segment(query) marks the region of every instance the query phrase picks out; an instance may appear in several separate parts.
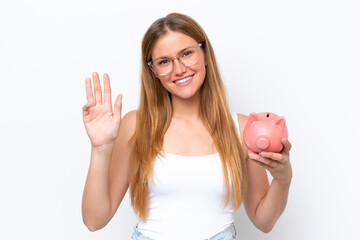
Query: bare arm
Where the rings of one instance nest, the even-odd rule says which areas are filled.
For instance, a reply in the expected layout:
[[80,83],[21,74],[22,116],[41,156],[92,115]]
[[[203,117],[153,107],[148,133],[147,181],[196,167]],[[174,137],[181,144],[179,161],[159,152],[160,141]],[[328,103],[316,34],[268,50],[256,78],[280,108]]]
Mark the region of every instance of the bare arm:
[[[246,197],[244,200],[244,207],[250,219],[257,228],[266,233],[271,231],[277,220],[281,215],[285,208],[287,203],[289,189],[292,176],[291,166],[289,160],[289,151],[291,147],[290,143],[287,140],[284,144],[284,149],[279,153],[268,153],[264,156],[256,155],[257,157],[253,158],[247,157],[248,181],[248,192]],[[248,119],[248,117],[244,115],[239,115],[239,123],[241,127],[241,133],[242,133]],[[271,185],[269,183],[265,168],[269,170],[273,177]],[[244,143],[244,152],[248,150]]]
[[112,145],[100,150],[98,150],[92,146],[91,151],[91,157],[90,164],[86,181],[83,194],[82,205],[82,214],[84,223],[90,231],[94,231],[105,226],[110,219],[111,210],[109,189],[108,188],[108,175],[110,163],[111,153],[114,145]]
[[128,187],[129,155],[131,146],[128,143],[134,128],[135,122],[136,111],[129,112],[121,120],[121,97],[118,96],[115,102],[114,114],[112,113],[111,100],[110,80],[107,75],[104,75],[104,101],[102,101],[101,89],[99,80],[97,73],[93,73],[94,78],[95,100],[92,94],[91,83],[87,78],[86,82],[88,103],[83,107],[84,122],[88,135],[91,141],[91,158],[88,173],[85,184],[82,202],[82,214],[84,223],[89,230],[93,231],[103,228],[111,219],[115,213]]
[[111,220],[119,206],[129,186],[129,161],[131,145],[128,142],[132,135],[135,128],[136,115],[136,111],[131,111],[126,114],[122,120],[121,123],[118,136],[113,144],[113,148],[98,150],[92,149],[91,159],[89,171],[84,189],[82,209],[83,217],[83,221],[90,231],[94,231],[103,228]]
[[273,180],[268,191],[264,198],[260,202],[256,210],[255,215],[254,224],[265,233],[270,232],[273,227],[278,219],[280,217],[286,206],[290,184],[290,182],[286,184],[282,184],[276,181],[277,180]]

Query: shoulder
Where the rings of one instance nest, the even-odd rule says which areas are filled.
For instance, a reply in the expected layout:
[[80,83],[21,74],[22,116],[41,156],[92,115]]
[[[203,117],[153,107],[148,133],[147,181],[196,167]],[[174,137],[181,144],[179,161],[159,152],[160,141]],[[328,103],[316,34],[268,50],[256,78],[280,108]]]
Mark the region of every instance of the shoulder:
[[134,122],[134,120],[136,124],[136,116],[137,110],[133,110],[128,112],[127,112],[122,119],[123,120],[128,121],[126,122],[130,121],[128,122]]
[[123,131],[123,134],[125,134],[128,136],[132,136],[133,132],[134,133],[136,126],[136,114],[137,110],[133,110],[126,113],[121,120],[120,128],[119,131]]
[[243,130],[247,122],[249,117],[248,116],[243,114],[237,113],[237,116],[240,129],[241,135],[243,135]]
[[245,125],[248,119],[248,116],[240,113],[237,113],[237,118],[238,116],[239,123],[245,123]]
[[[237,115],[240,131],[241,135],[240,137],[241,143],[244,143],[243,135],[244,129],[249,117],[248,116],[243,114],[237,113]],[[247,152],[247,148],[246,144],[242,144],[243,149],[246,153]]]

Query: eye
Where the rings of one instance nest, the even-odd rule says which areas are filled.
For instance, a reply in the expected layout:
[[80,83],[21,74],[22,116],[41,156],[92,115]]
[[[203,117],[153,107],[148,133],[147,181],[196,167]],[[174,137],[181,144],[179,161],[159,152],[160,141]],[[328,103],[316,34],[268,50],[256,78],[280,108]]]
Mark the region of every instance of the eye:
[[160,60],[155,64],[159,66],[168,64],[169,62],[169,60],[165,59],[164,60]]
[[187,51],[183,53],[182,57],[187,57],[191,55],[192,53],[192,51]]

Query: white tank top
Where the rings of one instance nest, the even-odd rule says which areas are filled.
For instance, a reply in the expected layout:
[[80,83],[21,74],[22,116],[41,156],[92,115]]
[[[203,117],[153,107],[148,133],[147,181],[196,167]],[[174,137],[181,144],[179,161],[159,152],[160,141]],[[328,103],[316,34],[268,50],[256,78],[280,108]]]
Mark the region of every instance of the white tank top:
[[[234,220],[234,213],[231,207],[231,201],[224,209],[224,199],[225,193],[221,161],[220,157],[218,153],[204,156],[184,156],[163,152],[165,157],[158,155],[155,160],[154,169],[154,182],[150,181],[149,188],[150,192],[149,201],[149,213],[146,222],[139,218],[137,230],[149,238],[159,240],[192,239],[196,240],[207,239],[228,227]],[[236,112],[231,114],[240,134]],[[229,173],[230,185],[231,179]]]

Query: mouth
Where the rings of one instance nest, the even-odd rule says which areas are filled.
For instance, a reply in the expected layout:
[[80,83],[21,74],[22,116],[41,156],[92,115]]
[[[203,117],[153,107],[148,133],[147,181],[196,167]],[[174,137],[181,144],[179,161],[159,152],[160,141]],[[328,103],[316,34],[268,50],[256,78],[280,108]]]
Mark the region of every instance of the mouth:
[[189,81],[193,78],[194,74],[193,75],[185,77],[184,78],[173,81],[173,83],[177,84],[181,84],[185,83]]

